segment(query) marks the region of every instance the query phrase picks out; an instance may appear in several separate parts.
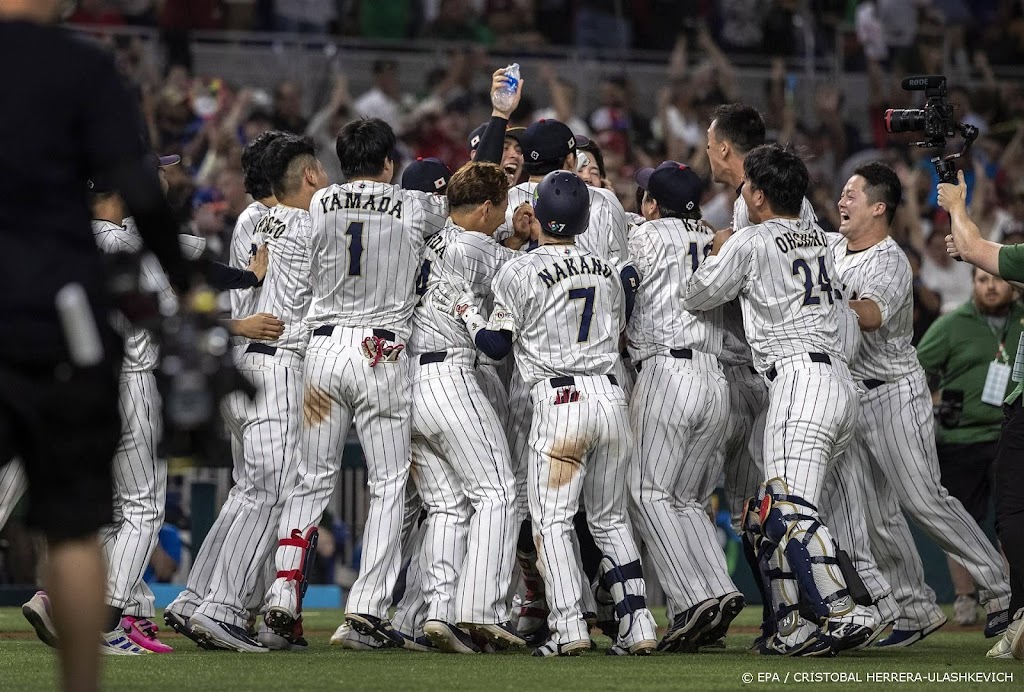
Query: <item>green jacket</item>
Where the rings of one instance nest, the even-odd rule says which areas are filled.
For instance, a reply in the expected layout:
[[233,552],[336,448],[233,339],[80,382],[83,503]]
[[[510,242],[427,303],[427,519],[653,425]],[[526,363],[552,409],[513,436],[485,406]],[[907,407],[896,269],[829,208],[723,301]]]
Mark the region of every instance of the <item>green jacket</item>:
[[[998,267],[1000,277],[1007,281],[1024,282],[1024,243],[1014,245],[1003,246],[1000,250],[998,258]],[[1011,380],[1018,384],[1004,403],[1011,404],[1022,395],[1024,388],[1024,354],[1019,348],[1016,352]]]
[[[963,412],[958,426],[954,428],[939,427],[939,442],[961,444],[994,441],[999,437],[1003,415],[1001,407],[983,403],[981,398],[990,363],[998,358],[1000,362],[1011,363],[1024,329],[1024,306],[1014,302],[1003,330],[995,332],[987,320],[978,310],[972,300],[941,317],[930,326],[917,347],[919,361],[928,376],[941,376],[940,389],[958,390],[964,393]],[[1005,339],[1002,353],[999,347],[1005,333]]]

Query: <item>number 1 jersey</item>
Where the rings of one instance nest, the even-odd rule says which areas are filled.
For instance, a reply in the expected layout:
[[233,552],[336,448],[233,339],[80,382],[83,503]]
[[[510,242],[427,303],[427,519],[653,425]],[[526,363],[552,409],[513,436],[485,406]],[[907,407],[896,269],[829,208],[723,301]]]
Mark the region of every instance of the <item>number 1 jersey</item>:
[[573,245],[545,245],[504,263],[493,281],[494,304],[488,328],[512,331],[515,359],[524,381],[529,387],[546,378],[571,375],[603,375],[612,373],[619,355],[619,340],[624,324],[624,300],[621,279],[612,264]]
[[411,329],[410,322],[417,298],[414,288],[424,239],[442,229],[448,214],[447,198],[416,191],[408,191],[386,183],[366,181],[354,181],[321,189],[313,198],[310,207],[312,224],[311,263],[313,299],[307,323],[310,328],[326,325],[388,329],[395,332],[401,341],[407,340]]

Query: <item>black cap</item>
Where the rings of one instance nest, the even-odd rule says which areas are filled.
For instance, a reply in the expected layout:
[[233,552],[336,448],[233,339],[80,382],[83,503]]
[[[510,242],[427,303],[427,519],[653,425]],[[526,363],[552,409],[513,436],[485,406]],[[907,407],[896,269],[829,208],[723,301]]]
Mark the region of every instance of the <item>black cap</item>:
[[587,146],[590,142],[589,138],[574,135],[569,127],[560,121],[547,119],[534,123],[528,127],[519,139],[526,161],[535,163],[542,162],[562,161],[567,155],[574,152],[576,148]]
[[[478,147],[483,134],[488,124],[489,123],[483,123],[472,131],[469,136],[468,144],[471,151],[475,151]],[[504,136],[507,138],[512,138],[521,143],[521,139],[527,128],[517,127],[507,127]]]
[[642,168],[634,176],[634,181],[662,206],[676,212],[690,212],[699,207],[703,186],[700,177],[687,165],[674,161],[666,161],[653,168]]
[[415,190],[432,193],[441,194],[445,192],[451,176],[451,171],[443,162],[436,158],[419,158],[411,163],[405,170],[402,177],[401,187],[408,190]]

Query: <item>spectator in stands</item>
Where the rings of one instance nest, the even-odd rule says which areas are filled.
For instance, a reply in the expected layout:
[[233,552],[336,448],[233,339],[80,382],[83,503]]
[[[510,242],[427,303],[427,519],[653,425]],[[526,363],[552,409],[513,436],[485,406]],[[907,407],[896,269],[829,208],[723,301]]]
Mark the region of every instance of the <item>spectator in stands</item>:
[[[650,138],[650,123],[644,115],[633,109],[633,101],[629,79],[624,75],[605,78],[601,83],[599,89],[600,105],[587,117],[591,131],[596,135],[605,132],[614,133],[625,147],[627,156],[629,146],[639,142],[644,142]],[[602,143],[602,149],[607,147]]]
[[422,34],[423,38],[442,41],[467,41],[490,45],[494,43],[494,36],[486,26],[481,23],[468,0],[441,0],[438,15],[435,20],[426,26]]
[[[1006,281],[974,267],[972,298],[933,323],[917,346],[918,357],[928,376],[935,400],[939,404],[937,448],[943,486],[964,505],[976,522],[983,524],[988,515],[991,492],[991,476],[1003,417],[1002,403],[1013,387],[1008,374],[1024,327],[1024,307],[1016,299],[1015,291]],[[947,558],[956,593],[954,620],[961,625],[973,625],[977,620],[978,598],[973,580],[965,568]],[[1005,370],[1007,377],[993,392],[987,384],[989,377],[998,370]]]
[[939,317],[942,300],[940,295],[926,286],[921,280],[922,254],[912,247],[903,244],[902,248],[906,254],[911,265],[913,281],[913,303],[914,307],[913,318],[913,334],[912,344],[916,346],[932,323]]
[[230,236],[234,226],[226,222],[227,204],[218,190],[212,187],[207,187],[196,190],[192,200],[192,207],[193,213],[190,234],[207,238],[207,251],[215,259],[226,262],[230,243]]
[[719,43],[726,51],[743,52],[756,52],[762,48],[764,19],[771,3],[766,0],[718,0],[719,34]]
[[229,166],[221,170],[215,178],[215,187],[226,203],[225,216],[225,223],[232,228],[240,215],[252,201],[245,189],[244,178],[239,167]]
[[972,270],[969,264],[954,261],[946,251],[945,235],[947,231],[941,228],[935,228],[927,238],[920,274],[923,284],[941,296],[940,314],[946,314],[957,308],[970,298],[972,290]]
[[535,29],[532,7],[532,0],[486,0],[484,7],[484,15],[487,27],[495,38],[494,45],[496,49],[521,51],[541,47],[545,42],[544,36]]
[[536,111],[533,116],[535,120],[548,119],[554,119],[567,124],[576,135],[590,136],[590,129],[585,122],[577,113],[577,89],[574,83],[563,77],[559,76],[551,64],[546,63],[541,65],[539,72],[541,80],[547,87],[550,100],[550,106]]
[[78,24],[106,26],[116,26],[125,24],[124,19],[118,10],[107,0],[80,0],[78,7],[69,21]]
[[274,102],[273,125],[274,129],[300,135],[305,132],[308,122],[304,115],[301,87],[295,82],[290,80],[284,80],[277,85],[274,92]]
[[305,134],[313,139],[317,152],[317,158],[321,161],[330,181],[339,183],[344,180],[335,148],[337,134],[345,124],[353,118],[352,102],[347,76],[340,72],[335,75],[334,86],[331,96],[327,104],[312,117]]
[[623,12],[624,4],[614,0],[579,0],[575,23],[575,44],[580,51],[591,54],[598,53],[622,53],[630,48],[632,41],[632,29],[628,14]]
[[354,109],[357,115],[367,118],[379,118],[387,123],[397,132],[401,132],[402,120],[405,110],[402,103],[397,62],[390,60],[378,60],[373,63],[373,72],[374,86],[355,100]]
[[336,16],[336,3],[332,0],[277,0],[274,4],[274,24],[277,31],[313,34],[327,34],[331,22]]

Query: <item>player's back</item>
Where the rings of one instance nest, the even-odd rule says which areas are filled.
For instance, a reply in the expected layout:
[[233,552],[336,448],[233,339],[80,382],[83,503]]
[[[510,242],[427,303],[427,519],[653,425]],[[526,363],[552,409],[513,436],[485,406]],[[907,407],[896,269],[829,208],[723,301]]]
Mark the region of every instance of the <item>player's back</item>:
[[270,343],[274,346],[304,353],[309,339],[308,327],[303,323],[311,305],[310,249],[310,216],[306,210],[279,204],[271,209],[260,221],[255,230],[256,243],[267,245],[269,262],[266,276],[253,308],[255,313],[270,313],[285,323],[284,333],[276,340]]
[[611,373],[619,356],[619,338],[624,322],[623,288],[617,272],[609,262],[572,245],[545,245],[505,263],[494,280],[495,310],[491,319],[499,325],[511,318],[515,324],[515,358],[525,383],[530,386],[545,378],[573,375],[603,375]]
[[482,233],[468,231],[451,223],[426,241],[416,290],[421,297],[413,315],[413,333],[408,344],[412,354],[458,348],[476,349],[461,320],[435,309],[430,297],[437,291],[449,296],[458,296],[467,286],[476,296],[488,296],[491,292],[491,284],[499,268],[516,254]]
[[410,330],[410,321],[416,302],[415,286],[424,237],[443,226],[447,206],[442,198],[410,191],[386,183],[357,181],[328,187],[314,195],[310,209],[313,224],[311,266],[313,277],[313,299],[308,326],[335,325],[389,329],[407,340]]
[[678,299],[678,293],[712,248],[713,230],[701,221],[668,218],[649,221],[633,229],[629,242],[629,260],[641,277],[631,317],[627,327],[630,354],[635,362],[678,348],[689,348],[716,356],[721,353],[723,336],[722,319],[723,310],[719,307],[697,313],[686,311]]
[[730,242],[750,243],[752,254],[749,267],[751,277],[741,301],[745,330],[753,352],[755,364],[762,373],[782,358],[808,352],[819,352],[845,361],[840,341],[836,300],[831,283],[838,275],[825,233],[816,225],[808,224],[806,220],[777,218],[755,226]]
[[849,252],[845,238],[837,239],[833,246],[840,279],[846,290],[846,297],[850,300],[867,299],[876,302],[884,318],[882,324],[877,330],[863,333],[857,357],[849,364],[855,379],[872,379],[890,382],[922,369],[912,343],[913,333],[913,280],[911,267],[905,253],[892,238],[887,237],[879,243],[863,251]]

